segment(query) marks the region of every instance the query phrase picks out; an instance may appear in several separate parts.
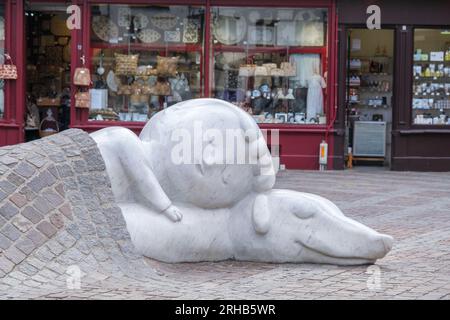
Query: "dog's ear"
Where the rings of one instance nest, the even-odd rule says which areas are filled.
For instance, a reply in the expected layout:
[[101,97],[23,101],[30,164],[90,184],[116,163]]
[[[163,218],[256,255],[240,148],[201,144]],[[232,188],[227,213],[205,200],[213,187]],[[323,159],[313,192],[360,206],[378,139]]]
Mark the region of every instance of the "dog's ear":
[[270,210],[269,206],[268,197],[264,194],[260,194],[256,196],[253,206],[252,218],[253,226],[256,232],[260,234],[265,234],[269,231],[270,223]]

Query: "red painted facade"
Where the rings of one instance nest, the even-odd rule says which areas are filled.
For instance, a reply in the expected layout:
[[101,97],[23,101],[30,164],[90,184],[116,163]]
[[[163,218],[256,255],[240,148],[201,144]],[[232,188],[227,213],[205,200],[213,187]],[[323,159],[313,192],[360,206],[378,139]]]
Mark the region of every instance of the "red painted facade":
[[[276,7],[305,7],[328,8],[327,48],[299,48],[299,52],[319,52],[325,56],[323,70],[327,72],[327,94],[325,98],[325,112],[327,116],[327,125],[294,125],[260,124],[261,129],[279,129],[279,135],[281,162],[289,169],[318,169],[319,144],[324,140],[328,141],[329,169],[333,169],[334,147],[334,140],[337,132],[334,128],[334,122],[337,112],[337,22],[336,5],[334,0],[282,0],[276,2]],[[25,83],[25,53],[24,16],[24,0],[5,0],[6,9],[5,18],[6,39],[5,44],[5,49],[13,58],[18,68],[19,80],[7,81],[5,92],[5,118],[0,120],[0,146],[24,142]],[[82,30],[72,30],[71,72],[72,76],[76,67],[81,65],[81,55],[86,55],[86,64],[90,66],[90,5],[97,3],[127,3],[126,0],[106,0],[102,1],[84,0],[73,0],[72,3],[81,7],[82,17]],[[250,0],[245,2],[234,0],[178,0],[174,1],[164,0],[159,0],[154,3],[143,0],[130,0],[128,3],[156,4],[185,4],[205,6],[208,13],[211,6],[230,6],[273,7],[275,2],[266,0]],[[88,121],[88,110],[75,109],[73,100],[70,115],[72,128],[80,128],[90,132],[109,126],[125,126],[138,134],[143,127],[142,123]],[[210,75],[211,65],[209,55],[211,51],[209,41],[205,41],[203,49],[203,75],[205,84],[203,94],[207,98],[210,94]],[[206,13],[206,23],[205,38],[209,39],[210,35],[209,20],[210,15]],[[53,2],[69,3],[65,1],[47,0],[46,3]],[[76,87],[72,86],[72,97]],[[28,2],[41,2],[33,0]]]

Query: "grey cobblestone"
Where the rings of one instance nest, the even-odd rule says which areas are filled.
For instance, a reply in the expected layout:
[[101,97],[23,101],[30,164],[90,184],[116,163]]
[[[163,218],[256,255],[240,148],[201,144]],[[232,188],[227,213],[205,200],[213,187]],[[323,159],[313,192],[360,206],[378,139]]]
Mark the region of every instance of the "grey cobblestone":
[[14,247],[10,247],[9,249],[5,251],[5,256],[11,261],[15,264],[17,264],[24,260],[26,257],[26,255],[22,252],[18,250],[18,249]]
[[47,241],[47,238],[40,232],[34,229],[32,229],[27,233],[26,237],[32,241],[36,246],[37,247],[41,246],[43,244]]
[[37,225],[36,228],[49,238],[56,234],[57,230],[50,222],[44,220]]
[[13,164],[17,163],[18,161],[17,159],[7,156],[0,156],[0,162],[7,166]]
[[33,200],[36,196],[36,192],[35,194],[29,187],[25,186],[19,190],[20,194],[24,195],[27,199],[29,201]]
[[44,196],[52,207],[57,207],[64,203],[64,200],[60,195],[53,191],[50,190],[46,192]]
[[64,219],[62,214],[58,213],[53,213],[55,214],[51,214],[49,218],[51,223],[58,229],[61,229],[64,225]]
[[18,229],[23,233],[27,232],[33,225],[29,220],[25,218],[21,215],[16,215],[15,217],[11,219],[11,223]]
[[34,154],[34,155],[27,157],[26,160],[35,166],[35,167],[40,168],[44,166],[46,164],[47,160],[43,155],[38,155]]
[[6,180],[0,180],[0,189],[9,194],[13,193],[15,191],[16,187],[15,185]]
[[19,210],[9,202],[5,202],[7,203],[1,202],[3,203],[4,203],[0,208],[0,215],[4,217],[7,220],[11,219],[14,216],[19,212]]
[[0,270],[4,272],[5,273],[9,273],[12,269],[13,271],[14,266],[15,266],[13,262],[12,262],[4,256],[0,256]]
[[20,208],[27,204],[27,198],[19,193],[15,193],[9,198],[11,202],[13,202],[16,206]]
[[38,196],[34,201],[33,206],[41,213],[45,215],[46,214],[50,212],[53,208],[49,202],[43,197],[45,196]]
[[8,181],[16,186],[18,186],[22,185],[25,181],[23,178],[18,175],[14,173],[10,173],[7,177],[7,179]]
[[28,178],[32,176],[36,171],[34,167],[25,162],[20,162],[20,164],[15,168],[15,172],[25,178]]
[[[0,233],[0,249],[3,249],[4,250],[10,247],[12,243],[11,240],[10,240],[6,237]],[[1,254],[1,250],[0,251]]]
[[7,196],[7,193],[6,193],[1,190],[0,191],[0,201],[4,200]]
[[14,226],[8,223],[1,229],[1,233],[12,241],[16,241],[21,236],[21,232]]
[[42,220],[43,219],[43,215],[42,215],[36,210],[33,207],[29,206],[28,206],[24,208],[24,209],[21,213],[22,215],[35,224]]
[[36,246],[30,239],[26,238],[22,238],[16,242],[15,245],[17,248],[27,255],[29,255],[36,247]]

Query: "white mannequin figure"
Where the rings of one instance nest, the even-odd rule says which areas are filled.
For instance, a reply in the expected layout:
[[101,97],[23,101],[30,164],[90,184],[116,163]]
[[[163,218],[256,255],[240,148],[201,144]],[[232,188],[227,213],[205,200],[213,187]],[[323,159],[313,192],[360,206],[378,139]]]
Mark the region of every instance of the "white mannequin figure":
[[[133,243],[139,252],[146,256],[167,262],[200,261],[215,261],[231,259],[272,262],[303,262],[345,264],[369,264],[388,254],[394,240],[346,217],[332,202],[318,196],[286,190],[273,190],[276,173],[269,150],[256,122],[246,112],[227,102],[215,99],[195,99],[179,103],[158,113],[149,120],[138,138],[129,129],[114,127],[106,128],[92,134],[104,159],[115,199],[122,211]],[[245,159],[253,160],[243,163],[218,161],[224,146],[220,140],[230,130],[236,133],[236,147],[245,146]],[[201,152],[191,154],[190,142],[202,148]],[[186,155],[192,156],[192,162],[183,162]],[[198,133],[197,126],[200,122],[202,129]],[[160,213],[166,214],[170,219],[162,217]]]
[[323,77],[319,73],[319,72],[316,68],[314,73],[308,81],[307,106],[306,115],[308,121],[315,119],[318,114],[323,114],[323,89],[326,88],[326,83]]

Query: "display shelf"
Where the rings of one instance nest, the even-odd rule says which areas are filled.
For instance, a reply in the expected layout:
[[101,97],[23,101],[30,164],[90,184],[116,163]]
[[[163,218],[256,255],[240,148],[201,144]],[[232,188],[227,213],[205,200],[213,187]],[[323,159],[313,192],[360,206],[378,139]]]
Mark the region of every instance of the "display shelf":
[[414,76],[414,81],[418,81],[420,82],[433,80],[434,81],[441,81],[450,82],[450,77],[448,76],[442,76],[438,77],[434,76]]
[[434,64],[449,64],[450,66],[450,61],[413,61],[414,64],[431,64],[429,63]]
[[436,110],[440,111],[441,110],[450,110],[450,108],[434,107],[425,108],[419,107],[414,107],[411,109],[416,110],[431,110],[429,111],[434,110],[432,111]]
[[327,50],[327,46],[321,47],[314,47],[288,46],[290,47],[282,46],[256,46],[248,47],[245,45],[232,45],[214,44],[213,48],[215,52],[248,52],[249,54],[265,52],[265,53],[280,52],[288,52],[289,54],[302,53],[317,53],[324,54]]
[[177,51],[198,52],[202,52],[202,45],[200,44],[157,44],[135,43],[129,43],[131,44],[123,43],[115,44],[111,43],[99,42],[91,42],[90,46],[92,50],[93,49],[118,49],[129,50],[127,49],[136,50],[164,51]]
[[383,73],[378,73],[362,72],[358,73],[352,72],[350,73],[354,76],[364,76],[381,77],[389,77],[393,76],[391,74]]
[[361,93],[368,94],[368,93],[379,94],[392,94],[392,90],[387,91],[377,90],[371,90],[370,87],[360,86]]
[[450,98],[450,94],[435,94],[432,93],[428,94],[413,94],[414,98],[437,98],[435,97],[443,98],[439,100],[448,99]]

